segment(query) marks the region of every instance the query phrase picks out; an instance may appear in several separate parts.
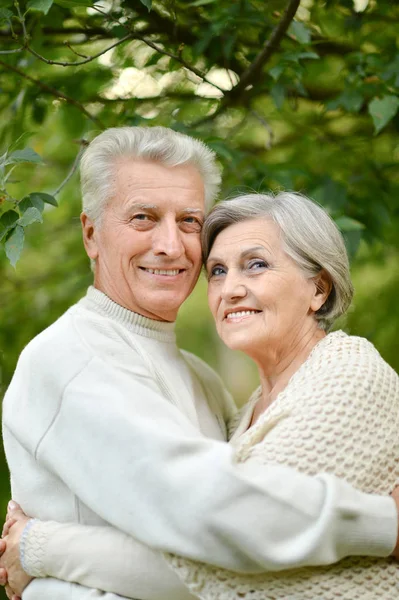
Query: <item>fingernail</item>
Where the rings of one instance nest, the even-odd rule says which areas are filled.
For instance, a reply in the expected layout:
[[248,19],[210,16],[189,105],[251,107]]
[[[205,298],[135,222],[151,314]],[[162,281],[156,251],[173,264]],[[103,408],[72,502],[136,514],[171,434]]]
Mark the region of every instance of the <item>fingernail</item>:
[[17,508],[17,505],[15,501],[11,500],[10,500],[8,504],[8,509],[13,510]]

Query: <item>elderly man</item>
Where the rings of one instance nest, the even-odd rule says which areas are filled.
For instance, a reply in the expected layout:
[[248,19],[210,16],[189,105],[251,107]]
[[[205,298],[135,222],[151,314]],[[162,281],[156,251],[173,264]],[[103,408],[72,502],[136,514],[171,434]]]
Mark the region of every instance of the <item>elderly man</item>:
[[[397,511],[394,499],[363,494],[328,474],[311,478],[284,467],[259,468],[249,463],[235,464],[233,450],[226,442],[226,425],[233,413],[232,403],[216,375],[199,359],[177,349],[173,329],[178,310],[195,285],[201,266],[200,233],[205,207],[216,195],[220,177],[211,153],[202,143],[164,128],[131,128],[110,129],[95,138],[83,157],[81,169],[83,201],[82,224],[85,250],[94,264],[94,284],[85,297],[24,349],[4,401],[3,426],[5,449],[11,473],[13,497],[28,514],[41,519],[95,525],[110,524],[149,547],[178,554],[237,571],[249,572],[330,563],[350,554],[390,555],[397,541]],[[24,591],[24,600],[99,598],[100,592],[51,578],[35,579]],[[152,577],[163,588],[161,554],[157,554]],[[162,597],[178,599],[182,593],[175,579]],[[141,573],[139,563],[125,566]],[[39,563],[43,558],[40,542],[37,547]],[[133,589],[132,597],[145,597]]]

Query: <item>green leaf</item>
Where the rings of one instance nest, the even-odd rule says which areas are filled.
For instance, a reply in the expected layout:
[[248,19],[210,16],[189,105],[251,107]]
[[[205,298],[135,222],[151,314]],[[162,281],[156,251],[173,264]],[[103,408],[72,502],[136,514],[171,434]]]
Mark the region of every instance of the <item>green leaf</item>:
[[375,134],[378,134],[397,113],[399,106],[399,97],[392,95],[386,95],[381,98],[374,98],[369,104],[368,109],[373,121],[375,129]]
[[33,135],[33,132],[24,132],[18,137],[16,141],[11,144],[8,149],[8,155],[12,154],[15,150],[19,149],[24,146],[26,141]]
[[25,235],[24,234],[24,229],[19,225],[17,225],[7,240],[5,244],[5,249],[6,255],[10,262],[15,269],[15,266],[20,257],[23,248]]
[[23,227],[30,225],[35,222],[43,222],[43,219],[41,213],[38,209],[34,207],[29,207],[24,213],[22,217],[18,220],[18,224]]
[[43,13],[46,15],[50,9],[53,3],[53,0],[30,0],[27,4],[27,9],[30,9],[38,11]]
[[56,207],[58,206],[58,203],[56,199],[51,195],[46,193],[37,192],[35,193],[31,193],[30,196],[32,203],[38,201],[36,200],[41,200],[45,203],[49,204]]
[[311,34],[308,28],[302,23],[298,21],[293,21],[290,26],[287,33],[296,41],[297,41],[301,44],[309,44],[311,39]]
[[342,216],[334,220],[339,229],[343,232],[357,231],[365,228],[364,224],[358,221],[347,216]]
[[94,3],[95,2],[93,2],[89,0],[54,0],[54,3],[58,5],[66,8],[83,7],[92,7]]
[[21,150],[17,150],[8,155],[5,164],[26,163],[43,163],[42,158],[32,149],[27,147]]
[[0,219],[0,224],[7,230],[8,230],[13,227],[18,220],[19,218],[19,213],[13,210],[9,210],[3,214]]
[[349,112],[359,112],[363,104],[364,100],[363,96],[358,90],[352,89],[348,89],[343,92],[340,96],[329,102],[328,102],[326,106],[327,110],[334,110],[340,107],[342,107]]
[[285,66],[281,63],[279,64],[276,65],[276,66],[269,70],[269,73],[274,80],[277,81],[282,73],[283,73]]
[[270,92],[272,98],[278,110],[280,110],[281,109],[285,101],[286,93],[285,87],[282,83],[278,82],[271,87]]
[[306,59],[320,59],[319,55],[314,52],[290,52],[283,55],[283,59],[287,61],[295,62],[299,62],[299,60]]
[[33,198],[29,195],[25,197],[18,203],[18,207],[21,213],[25,213],[27,209],[33,207],[35,208],[41,212],[43,212],[44,208],[44,204],[43,200],[39,197],[35,197],[34,193]]
[[0,24],[2,21],[6,21],[10,26],[12,17],[14,16],[12,12],[6,8],[0,8]]
[[362,236],[361,230],[351,230],[353,231],[343,232],[343,236],[349,257],[352,260],[355,256],[359,248],[360,243]]
[[189,6],[196,7],[204,6],[210,4],[214,3],[217,1],[215,0],[195,0],[195,1],[188,4]]
[[152,0],[140,0],[140,1],[148,10],[150,13],[152,6]]

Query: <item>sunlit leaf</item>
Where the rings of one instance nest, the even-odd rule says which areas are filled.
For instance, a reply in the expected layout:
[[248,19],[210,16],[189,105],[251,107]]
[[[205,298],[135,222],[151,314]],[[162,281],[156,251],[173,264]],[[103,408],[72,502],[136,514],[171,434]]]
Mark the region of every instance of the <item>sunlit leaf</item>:
[[358,221],[347,216],[341,216],[335,220],[336,224],[342,232],[346,232],[355,231],[361,230],[365,228],[364,224]]
[[22,214],[28,210],[28,208],[34,207],[35,208],[41,212],[43,212],[44,208],[44,204],[43,200],[39,197],[35,196],[35,194],[31,194],[31,195],[25,197],[19,202],[18,207],[20,211]]
[[37,192],[29,194],[32,201],[33,202],[37,200],[40,200],[46,203],[56,207],[58,206],[58,203],[56,199],[52,195],[45,193]]
[[5,249],[6,255],[10,262],[14,268],[20,257],[23,248],[25,235],[24,234],[24,229],[19,225],[17,225],[7,240],[5,244]]
[[18,149],[22,148],[25,146],[25,142],[32,137],[33,133],[34,132],[24,132],[18,137],[16,141],[11,144],[8,149],[8,155],[12,154],[12,153]]
[[42,158],[31,148],[23,148],[25,149],[13,151],[9,156],[8,154],[5,164],[26,163],[35,163],[39,164],[43,162]]
[[188,4],[189,6],[198,7],[207,5],[215,3],[218,0],[196,0]]
[[378,134],[397,113],[399,106],[399,97],[392,95],[386,95],[381,98],[374,98],[369,104],[368,108],[374,124],[376,134]]
[[302,23],[298,21],[293,21],[290,26],[288,30],[288,35],[301,44],[309,44],[311,39],[311,34],[309,29]]
[[277,108],[277,109],[281,109],[284,103],[286,95],[286,91],[285,87],[282,83],[278,82],[271,87],[270,92],[272,98]]
[[150,13],[152,6],[152,0],[140,0],[140,1],[148,10]]
[[56,4],[66,8],[81,7],[91,7],[92,5],[96,3],[89,0],[54,0],[54,4]]
[[30,0],[27,4],[27,9],[29,9],[36,10],[45,14],[47,14],[51,7],[53,3],[53,0]]
[[13,16],[13,13],[9,10],[6,8],[0,8],[0,24],[2,21],[6,21],[9,24],[11,24],[11,20]]
[[38,209],[34,207],[29,207],[24,213],[22,217],[18,220],[18,224],[22,226],[23,227],[30,225],[35,222],[43,222],[43,219],[41,213]]

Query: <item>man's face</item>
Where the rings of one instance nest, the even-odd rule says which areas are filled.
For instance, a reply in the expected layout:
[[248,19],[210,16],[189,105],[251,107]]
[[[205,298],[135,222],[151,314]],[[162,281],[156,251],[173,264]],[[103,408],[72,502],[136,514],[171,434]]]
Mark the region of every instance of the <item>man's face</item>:
[[82,219],[85,246],[89,257],[96,260],[96,267],[94,285],[119,305],[147,317],[158,320],[175,321],[179,308],[194,288],[201,266],[200,232],[204,216],[204,184],[198,171],[192,164],[170,167],[151,161],[124,157],[115,162],[115,175],[114,194],[105,208],[100,225],[94,225],[84,213]]

